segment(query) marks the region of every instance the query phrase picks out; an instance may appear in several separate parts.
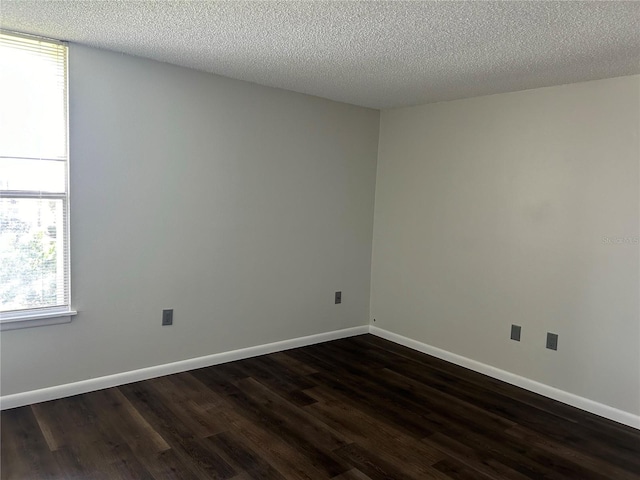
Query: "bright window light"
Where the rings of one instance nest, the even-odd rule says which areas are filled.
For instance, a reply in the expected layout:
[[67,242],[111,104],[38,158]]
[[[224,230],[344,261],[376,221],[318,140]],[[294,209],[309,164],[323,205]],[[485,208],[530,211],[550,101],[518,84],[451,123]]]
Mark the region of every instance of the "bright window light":
[[12,316],[45,316],[55,312],[68,312],[70,301],[68,226],[69,209],[68,204],[67,77],[67,47],[64,43],[0,31],[0,322]]

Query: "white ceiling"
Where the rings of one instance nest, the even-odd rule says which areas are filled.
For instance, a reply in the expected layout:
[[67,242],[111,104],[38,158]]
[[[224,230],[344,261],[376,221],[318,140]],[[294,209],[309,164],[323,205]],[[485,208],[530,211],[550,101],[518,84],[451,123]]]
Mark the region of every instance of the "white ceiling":
[[22,1],[0,0],[0,24],[3,28],[42,35],[154,59],[258,83],[368,107],[383,108],[403,106],[640,73],[640,2],[517,2],[513,1],[421,2],[329,2],[95,1]]

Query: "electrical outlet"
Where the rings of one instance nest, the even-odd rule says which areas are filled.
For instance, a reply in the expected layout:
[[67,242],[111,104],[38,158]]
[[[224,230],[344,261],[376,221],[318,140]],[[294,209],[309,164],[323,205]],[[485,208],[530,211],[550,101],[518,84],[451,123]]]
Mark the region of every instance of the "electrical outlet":
[[162,326],[168,326],[173,324],[173,310],[171,309],[164,309],[162,313]]
[[341,304],[342,298],[342,292],[340,291],[336,292],[335,293],[335,304]]
[[547,335],[546,348],[549,349],[553,350],[557,350],[558,346],[558,335],[553,333],[548,332]]
[[511,340],[517,341],[519,342],[521,338],[521,326],[516,325],[512,324],[514,325],[511,325]]

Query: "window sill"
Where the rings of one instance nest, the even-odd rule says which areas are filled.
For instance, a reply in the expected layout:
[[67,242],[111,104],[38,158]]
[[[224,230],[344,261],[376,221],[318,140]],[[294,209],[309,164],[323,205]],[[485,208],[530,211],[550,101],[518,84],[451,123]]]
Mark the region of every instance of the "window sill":
[[0,331],[10,330],[58,324],[66,323],[70,323],[73,316],[77,315],[77,311],[66,309],[51,309],[38,312],[30,311],[32,312],[16,313],[16,312],[4,314],[0,313]]

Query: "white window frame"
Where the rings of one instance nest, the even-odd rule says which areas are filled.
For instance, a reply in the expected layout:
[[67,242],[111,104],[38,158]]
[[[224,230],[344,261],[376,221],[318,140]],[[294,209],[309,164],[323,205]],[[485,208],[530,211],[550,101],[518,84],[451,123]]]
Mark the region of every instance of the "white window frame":
[[[66,323],[71,322],[73,316],[77,315],[77,311],[71,309],[70,247],[69,208],[69,149],[68,144],[69,136],[68,115],[69,111],[68,90],[68,48],[65,42],[46,38],[33,36],[4,30],[0,30],[4,34],[20,38],[24,38],[63,45],[65,49],[64,76],[65,80],[65,116],[66,120],[65,131],[66,138],[65,179],[65,192],[51,193],[23,190],[0,190],[0,198],[21,199],[55,199],[62,200],[65,230],[64,235],[64,261],[65,276],[67,280],[66,287],[67,305],[61,306],[36,308],[0,312],[0,331]],[[45,160],[59,160],[57,159],[41,159]]]

